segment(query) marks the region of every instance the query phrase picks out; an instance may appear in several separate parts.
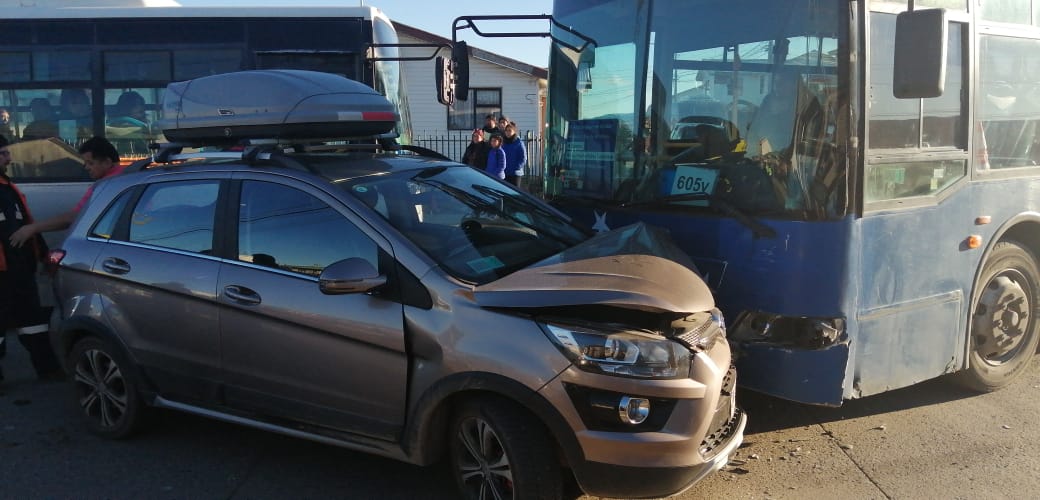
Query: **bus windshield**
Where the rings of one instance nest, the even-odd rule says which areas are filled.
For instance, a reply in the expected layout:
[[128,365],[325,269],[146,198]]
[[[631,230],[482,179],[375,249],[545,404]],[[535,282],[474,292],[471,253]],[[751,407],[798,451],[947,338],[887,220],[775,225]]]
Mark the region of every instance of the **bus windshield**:
[[[556,0],[554,14],[558,21],[592,38],[597,44],[579,52],[554,44],[550,67],[548,158],[545,193],[560,203],[578,199],[616,206],[655,205],[673,210],[718,212],[722,205],[746,215],[801,220],[837,219],[848,213],[848,85],[840,85],[848,62],[844,20],[837,0],[658,0],[634,3],[620,0]],[[556,34],[566,41],[569,34]]]

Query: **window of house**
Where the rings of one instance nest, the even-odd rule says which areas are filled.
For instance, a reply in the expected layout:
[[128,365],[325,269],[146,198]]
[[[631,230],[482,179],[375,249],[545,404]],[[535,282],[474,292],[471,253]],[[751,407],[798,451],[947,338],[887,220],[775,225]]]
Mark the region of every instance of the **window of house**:
[[485,89],[470,89],[469,99],[465,101],[456,100],[453,106],[448,109],[448,129],[453,130],[471,130],[482,127],[484,123],[484,116],[490,113],[501,115],[502,107],[502,93],[501,88]]

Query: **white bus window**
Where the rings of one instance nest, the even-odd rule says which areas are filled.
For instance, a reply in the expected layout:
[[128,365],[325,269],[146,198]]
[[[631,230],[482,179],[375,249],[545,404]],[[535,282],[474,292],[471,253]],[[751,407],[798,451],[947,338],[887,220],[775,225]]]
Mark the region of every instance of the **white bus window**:
[[237,71],[242,67],[242,51],[235,49],[227,49],[225,50],[181,50],[173,52],[173,72],[174,80],[179,81],[205,76]]
[[159,117],[158,112],[164,89],[156,88],[129,88],[125,89],[105,89],[105,106],[106,112],[105,135],[116,147],[122,156],[131,159],[142,157],[149,154],[148,144],[157,139],[157,131],[152,126]]
[[31,63],[31,55],[27,52],[2,52],[0,55],[0,82],[25,82],[30,81]]
[[171,81],[171,72],[170,53],[166,51],[109,51],[104,54],[104,79],[109,82],[118,81]]
[[89,81],[91,77],[91,57],[89,51],[34,51],[32,55],[32,75],[34,81]]

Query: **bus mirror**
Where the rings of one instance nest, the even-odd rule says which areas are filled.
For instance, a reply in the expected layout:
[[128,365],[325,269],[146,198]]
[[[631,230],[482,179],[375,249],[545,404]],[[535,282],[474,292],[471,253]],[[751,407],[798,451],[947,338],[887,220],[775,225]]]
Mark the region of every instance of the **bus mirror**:
[[455,81],[455,98],[463,101],[468,100],[469,92],[469,52],[467,43],[463,41],[454,42],[452,49],[452,58]]
[[893,97],[904,99],[940,97],[943,93],[945,80],[947,52],[947,23],[944,9],[929,9],[904,12],[897,15],[893,77]]
[[449,107],[454,103],[455,90],[454,81],[454,77],[451,60],[441,56],[438,56],[435,61],[435,75],[437,95],[438,102]]

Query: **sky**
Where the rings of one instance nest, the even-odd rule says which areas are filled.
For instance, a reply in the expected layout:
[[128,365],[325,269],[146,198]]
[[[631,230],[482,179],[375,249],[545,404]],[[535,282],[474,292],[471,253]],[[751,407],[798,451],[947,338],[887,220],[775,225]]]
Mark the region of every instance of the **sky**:
[[[328,5],[349,6],[366,5],[378,8],[388,15],[390,19],[447,38],[452,38],[452,25],[455,18],[464,15],[530,15],[551,14],[552,0],[517,0],[465,2],[454,0],[254,0],[174,0],[183,5],[212,5],[216,4],[231,5]],[[471,30],[463,30],[458,37],[473,46],[544,68],[548,63],[549,38],[488,38],[474,35]],[[543,32],[548,31],[549,23],[545,20],[517,22],[485,21],[477,25],[484,32],[503,31]]]
[[[551,14],[553,0],[509,0],[494,2],[481,1],[475,2],[417,0],[366,0],[364,4],[378,8],[387,14],[391,19],[450,39],[452,35],[452,25],[455,18],[465,15],[512,15]],[[476,47],[544,68],[548,63],[549,38],[490,38],[474,35],[471,30],[459,31],[459,38]],[[539,32],[548,31],[549,23],[543,20],[518,22],[484,21],[477,24],[481,31],[489,32],[493,31],[504,32],[508,31]],[[345,4],[351,0],[342,0]]]

